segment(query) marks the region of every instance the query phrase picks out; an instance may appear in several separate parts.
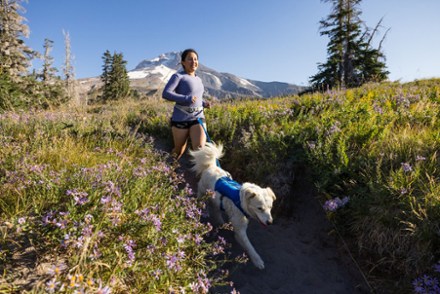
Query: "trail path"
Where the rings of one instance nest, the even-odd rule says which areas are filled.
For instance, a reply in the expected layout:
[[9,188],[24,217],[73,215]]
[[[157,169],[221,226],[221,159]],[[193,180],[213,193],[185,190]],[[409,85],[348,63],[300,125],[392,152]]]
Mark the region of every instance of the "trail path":
[[[231,272],[229,278],[234,284],[234,288],[242,294],[289,294],[293,293],[304,294],[315,293],[320,294],[335,293],[339,294],[370,293],[371,290],[354,262],[350,257],[342,242],[333,232],[333,226],[327,219],[318,201],[312,184],[304,177],[296,176],[294,188],[292,192],[295,199],[292,214],[288,217],[274,218],[274,225],[264,228],[255,222],[251,220],[248,230],[249,237],[257,251],[265,262],[265,270],[259,270],[250,263],[232,265],[227,269]],[[193,173],[188,170],[187,154],[181,161],[186,182],[196,191],[197,181]],[[242,255],[243,250],[235,241],[232,231],[225,231],[221,233],[232,245],[231,252],[232,256]],[[232,288],[228,286],[212,289],[211,293],[231,293]]]

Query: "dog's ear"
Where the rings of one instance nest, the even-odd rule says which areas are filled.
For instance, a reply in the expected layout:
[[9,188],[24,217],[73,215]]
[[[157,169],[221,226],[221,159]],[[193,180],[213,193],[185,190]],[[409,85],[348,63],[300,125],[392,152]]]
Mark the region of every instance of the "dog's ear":
[[270,187],[267,187],[266,189],[268,193],[273,199],[274,201],[276,199],[276,195],[275,194]]
[[249,200],[257,196],[257,194],[252,190],[246,190],[245,193],[245,198]]

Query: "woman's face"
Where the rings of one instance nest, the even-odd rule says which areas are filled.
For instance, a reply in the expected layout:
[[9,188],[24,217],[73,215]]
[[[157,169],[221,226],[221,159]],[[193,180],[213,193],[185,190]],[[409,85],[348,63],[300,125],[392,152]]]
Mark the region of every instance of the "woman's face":
[[195,52],[191,52],[187,54],[184,60],[182,60],[182,64],[184,68],[186,73],[192,75],[194,74],[198,67],[198,59],[197,54],[193,53]]

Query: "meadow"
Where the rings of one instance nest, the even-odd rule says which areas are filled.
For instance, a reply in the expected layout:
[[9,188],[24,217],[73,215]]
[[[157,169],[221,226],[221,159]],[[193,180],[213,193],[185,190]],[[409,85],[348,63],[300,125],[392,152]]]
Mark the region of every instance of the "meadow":
[[[231,260],[224,253],[228,245],[203,218],[203,201],[193,197],[193,192],[180,173],[175,162],[154,147],[156,140],[171,142],[168,120],[173,105],[159,99],[121,101],[103,105],[92,105],[80,109],[63,107],[49,111],[6,112],[0,114],[0,198],[0,271],[0,293],[23,292],[86,293],[206,293],[213,285],[228,283],[227,272],[222,271],[222,264],[229,262],[243,262]],[[295,191],[285,191],[281,183],[291,180],[291,173],[307,173],[316,185],[324,210],[348,244],[375,289],[400,289],[422,293],[439,290],[440,208],[439,158],[440,136],[440,80],[433,79],[403,83],[369,84],[359,88],[269,99],[244,99],[219,102],[206,111],[209,135],[216,141],[225,144],[228,155],[221,164],[240,180],[252,179],[260,184],[273,186],[278,197],[274,211],[277,216],[288,215],[295,204]],[[33,268],[33,276],[22,272],[27,268]]]

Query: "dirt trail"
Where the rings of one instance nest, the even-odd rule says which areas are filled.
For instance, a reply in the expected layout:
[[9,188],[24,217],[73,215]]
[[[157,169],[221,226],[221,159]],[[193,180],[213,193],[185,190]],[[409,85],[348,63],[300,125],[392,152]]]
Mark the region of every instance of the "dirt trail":
[[[248,234],[250,239],[257,251],[265,262],[265,270],[259,270],[250,263],[231,265],[228,269],[230,273],[229,280],[234,283],[234,288],[242,294],[269,294],[273,293],[282,294],[304,294],[315,293],[320,294],[335,293],[339,294],[370,293],[371,290],[355,263],[350,257],[342,242],[333,232],[333,226],[327,219],[316,197],[316,193],[312,184],[303,176],[296,176],[292,191],[294,201],[291,216],[275,218],[273,225],[264,228],[254,221],[249,222]],[[188,154],[181,159],[182,170],[186,181],[195,191],[197,187],[197,180],[194,174],[188,170]],[[232,232],[224,230],[220,233],[228,242],[232,243],[231,256],[243,255],[243,249],[236,243]],[[232,287],[227,286],[211,289],[210,293],[231,293]]]
[[[281,293],[279,294],[298,293],[304,294],[313,293],[345,293],[349,294],[358,293],[371,293],[370,289],[354,262],[349,256],[342,243],[335,234],[330,234],[333,228],[327,219],[315,196],[314,190],[310,183],[304,182],[304,186],[299,191],[294,191],[295,203],[291,217],[276,218],[272,226],[264,228],[255,222],[251,221],[248,230],[249,238],[265,262],[265,269],[261,271],[257,269],[249,262],[244,265],[239,264],[230,269],[231,273],[230,279],[234,282],[235,288],[242,294]],[[234,242],[232,232],[227,240],[233,242],[233,252],[240,255],[243,251],[238,244]],[[224,288],[212,293],[230,293],[229,289]]]

